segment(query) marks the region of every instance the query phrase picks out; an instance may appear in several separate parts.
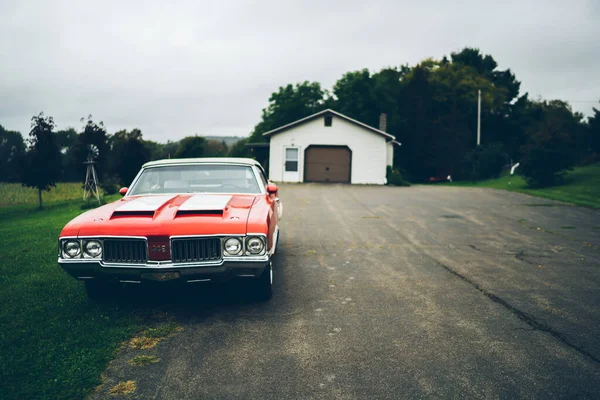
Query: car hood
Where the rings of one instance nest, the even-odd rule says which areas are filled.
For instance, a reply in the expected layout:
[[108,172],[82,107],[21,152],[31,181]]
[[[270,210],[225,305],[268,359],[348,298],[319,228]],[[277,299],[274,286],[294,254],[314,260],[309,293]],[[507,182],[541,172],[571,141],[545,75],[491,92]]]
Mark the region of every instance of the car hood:
[[257,199],[257,195],[189,194],[172,195],[131,196],[87,212],[72,220],[61,232],[61,236],[121,236],[166,237],[182,235],[245,234],[249,215],[253,205]]

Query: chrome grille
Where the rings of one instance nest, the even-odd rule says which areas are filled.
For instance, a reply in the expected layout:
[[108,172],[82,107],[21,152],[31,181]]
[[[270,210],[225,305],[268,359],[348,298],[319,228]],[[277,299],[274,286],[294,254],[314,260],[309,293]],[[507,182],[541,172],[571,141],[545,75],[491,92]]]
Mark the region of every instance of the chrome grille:
[[104,239],[103,258],[105,262],[126,263],[146,263],[147,259],[147,245],[145,240],[139,239]]
[[173,263],[182,262],[215,261],[221,259],[221,242],[220,238],[214,238],[191,238],[173,239],[171,247],[172,255],[172,259]]

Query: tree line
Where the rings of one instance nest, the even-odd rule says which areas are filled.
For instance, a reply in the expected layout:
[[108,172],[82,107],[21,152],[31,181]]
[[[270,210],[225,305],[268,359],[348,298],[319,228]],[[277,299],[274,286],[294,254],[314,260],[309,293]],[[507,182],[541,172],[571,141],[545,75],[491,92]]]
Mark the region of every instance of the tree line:
[[26,186],[38,188],[41,208],[41,192],[55,186],[56,182],[84,182],[86,167],[84,163],[90,154],[89,145],[98,147],[98,155],[94,160],[101,186],[106,194],[116,193],[119,186],[128,186],[144,163],[153,160],[169,158],[206,157],[223,157],[239,151],[235,144],[229,148],[224,141],[205,138],[201,136],[189,136],[177,141],[169,141],[162,143],[145,140],[140,129],[118,131],[109,135],[103,123],[94,121],[91,115],[81,120],[83,126],[79,132],[75,129],[55,130],[54,118],[41,113],[32,117],[29,137],[25,141],[20,132],[6,130],[0,124],[0,182],[21,182]]
[[[254,155],[247,143],[264,143],[263,133],[325,109],[330,108],[377,128],[380,113],[387,113],[388,131],[403,144],[395,151],[393,176],[416,182],[426,181],[431,177],[452,175],[454,179],[480,180],[497,176],[505,165],[520,161],[519,170],[532,185],[542,186],[557,183],[563,172],[575,165],[600,160],[600,111],[594,108],[594,115],[587,119],[564,101],[531,99],[527,93],[520,94],[520,83],[510,69],[500,70],[492,56],[482,54],[478,49],[466,48],[440,60],[428,59],[413,66],[388,67],[374,73],[366,69],[344,73],[329,92],[317,82],[305,82],[283,86],[271,95],[258,123],[248,137],[228,147],[225,142],[197,136],[189,136],[177,141],[162,143],[146,140],[139,129],[121,130],[109,135],[103,122],[96,122],[91,115],[81,120],[82,126],[78,131],[73,128],[55,131],[54,119],[41,113],[33,118],[27,142],[19,132],[9,131],[0,126],[0,181],[18,182],[47,191],[56,181],[83,181],[89,144],[98,147],[97,171],[105,192],[111,193],[120,185],[129,185],[143,163],[156,159],[194,157],[250,157]],[[482,145],[476,146],[477,96],[480,89],[482,96]]]
[[[439,60],[427,59],[414,66],[389,67],[374,73],[366,69],[345,73],[335,84],[331,93],[323,88],[319,82],[305,82],[281,87],[273,93],[250,137],[249,142],[264,142],[263,133],[325,109],[330,108],[377,128],[380,114],[387,113],[388,131],[403,144],[395,152],[394,167],[412,182],[422,182],[431,177],[452,175],[456,179],[478,180],[498,176],[503,166],[515,162],[520,162],[519,171],[525,175],[531,185],[540,186],[556,183],[564,171],[574,165],[588,163],[598,159],[600,152],[600,112],[594,108],[594,115],[586,120],[582,114],[574,111],[566,101],[531,99],[527,93],[520,95],[520,83],[510,69],[500,70],[492,55],[484,55],[478,49],[466,48]],[[481,145],[476,146],[478,90],[482,92]]]

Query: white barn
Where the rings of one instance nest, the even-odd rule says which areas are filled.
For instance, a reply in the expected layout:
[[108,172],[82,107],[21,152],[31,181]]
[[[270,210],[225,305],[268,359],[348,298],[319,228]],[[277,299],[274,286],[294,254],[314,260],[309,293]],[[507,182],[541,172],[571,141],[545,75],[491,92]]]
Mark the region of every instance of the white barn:
[[278,182],[321,182],[363,184],[377,184],[382,185],[386,183],[386,167],[393,164],[394,145],[400,145],[393,136],[385,132],[385,113],[380,120],[380,129],[369,126],[330,109],[328,109],[265,133],[263,134],[270,139],[269,162],[269,179]]

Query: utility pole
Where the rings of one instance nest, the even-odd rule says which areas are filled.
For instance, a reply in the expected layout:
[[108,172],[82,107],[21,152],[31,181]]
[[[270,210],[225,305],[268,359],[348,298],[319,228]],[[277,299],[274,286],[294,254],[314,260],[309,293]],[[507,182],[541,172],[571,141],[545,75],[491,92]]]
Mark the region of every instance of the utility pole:
[[480,146],[481,132],[481,90],[478,90],[478,106],[477,125],[477,144],[478,148]]

